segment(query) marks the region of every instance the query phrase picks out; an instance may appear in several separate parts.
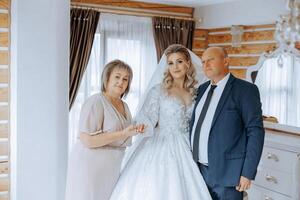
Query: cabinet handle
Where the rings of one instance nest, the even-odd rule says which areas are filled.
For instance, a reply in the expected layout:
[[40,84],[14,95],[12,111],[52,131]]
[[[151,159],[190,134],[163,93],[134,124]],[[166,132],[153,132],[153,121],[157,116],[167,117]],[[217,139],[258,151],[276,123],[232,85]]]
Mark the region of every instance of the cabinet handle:
[[267,175],[266,174],[265,179],[270,182],[274,182],[276,185],[277,181],[277,179],[273,176]]
[[279,161],[278,157],[274,154],[271,153],[267,153],[267,159],[272,159],[276,161],[277,163]]
[[264,200],[273,200],[273,198],[266,196],[265,196]]

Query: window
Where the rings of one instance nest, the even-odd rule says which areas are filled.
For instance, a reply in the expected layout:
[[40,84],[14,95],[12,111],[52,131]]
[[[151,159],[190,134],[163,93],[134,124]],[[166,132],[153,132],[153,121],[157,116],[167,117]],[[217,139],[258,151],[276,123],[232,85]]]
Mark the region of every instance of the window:
[[152,29],[152,22],[150,18],[120,15],[108,14],[101,14],[97,31],[94,41],[89,62],[78,92],[75,102],[70,112],[69,121],[69,151],[78,138],[78,123],[81,107],[84,101],[91,95],[101,91],[100,81],[102,70],[105,64],[112,60],[117,59],[123,60],[131,66],[133,71],[133,78],[129,95],[125,99],[133,116],[134,114],[140,98],[147,86],[149,80],[157,65],[157,61],[156,52]]
[[276,117],[280,123],[295,126],[300,126],[300,106],[298,102],[300,102],[300,82],[297,80],[300,75],[300,63],[299,59],[295,56],[287,54],[281,54],[281,55],[265,60],[261,68],[259,69],[255,83],[259,88],[261,97],[263,113],[264,115],[268,115]]

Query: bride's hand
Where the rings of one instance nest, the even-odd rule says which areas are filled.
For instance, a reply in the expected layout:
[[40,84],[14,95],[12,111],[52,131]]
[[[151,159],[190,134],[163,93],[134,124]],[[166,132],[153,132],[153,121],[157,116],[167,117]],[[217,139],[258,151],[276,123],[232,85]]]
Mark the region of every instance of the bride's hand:
[[144,133],[146,126],[145,124],[140,124],[136,125],[136,131],[141,134],[142,133]]

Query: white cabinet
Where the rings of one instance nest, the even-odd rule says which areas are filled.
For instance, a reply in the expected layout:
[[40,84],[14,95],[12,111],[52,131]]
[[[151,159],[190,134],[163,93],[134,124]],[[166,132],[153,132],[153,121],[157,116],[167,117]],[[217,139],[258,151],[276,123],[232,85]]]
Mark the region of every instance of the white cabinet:
[[281,131],[277,131],[266,129],[265,142],[262,157],[259,164],[256,178],[251,188],[248,192],[248,200],[300,200],[300,134],[293,134],[285,133]]
[[274,192],[270,190],[264,189],[263,187],[259,187],[255,185],[253,185],[251,189],[251,190],[248,191],[248,199],[251,200],[292,200],[292,198],[285,195],[282,195],[276,192]]

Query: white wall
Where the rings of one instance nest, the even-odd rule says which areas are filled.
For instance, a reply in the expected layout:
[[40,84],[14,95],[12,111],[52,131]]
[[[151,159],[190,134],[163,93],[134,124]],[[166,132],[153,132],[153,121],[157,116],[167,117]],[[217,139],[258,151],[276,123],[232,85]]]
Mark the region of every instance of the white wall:
[[236,1],[200,7],[195,9],[194,17],[197,19],[202,18],[204,22],[198,23],[196,25],[197,28],[212,28],[227,27],[233,25],[253,25],[273,23],[278,19],[279,15],[287,12],[286,0],[236,0]]
[[69,65],[68,61],[69,55],[69,0],[12,0],[12,51],[17,51],[12,53],[12,91],[18,93],[12,96],[12,109],[17,115],[16,119],[12,123],[13,136],[15,140],[12,147],[12,158],[15,163],[12,173],[15,178],[13,185],[12,196],[14,200],[63,200],[64,194],[65,180],[67,161],[68,113],[68,79],[69,75],[68,71]]

